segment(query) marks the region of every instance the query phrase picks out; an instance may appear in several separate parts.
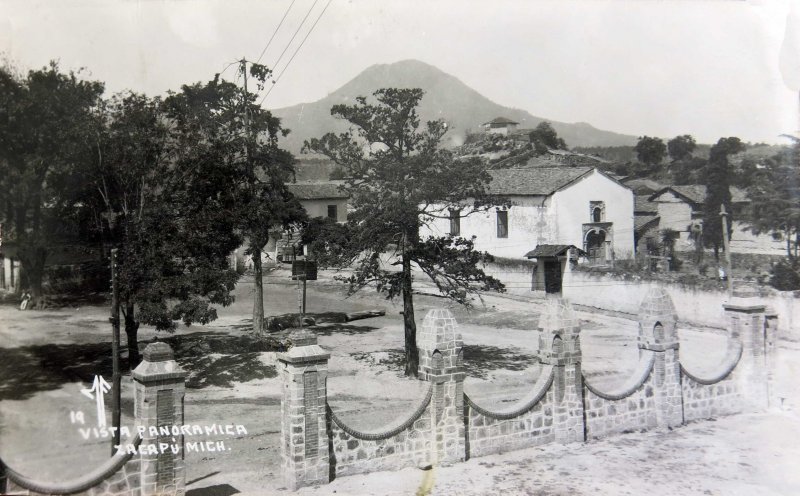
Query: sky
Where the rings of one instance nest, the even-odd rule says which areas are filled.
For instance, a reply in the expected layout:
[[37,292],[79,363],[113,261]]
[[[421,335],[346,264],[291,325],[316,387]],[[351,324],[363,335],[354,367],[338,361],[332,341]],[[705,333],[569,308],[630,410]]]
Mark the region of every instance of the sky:
[[[210,79],[236,59],[257,60],[266,46],[261,62],[283,74],[263,105],[273,108],[314,101],[337,89],[369,66],[416,58],[444,70],[499,104],[525,109],[534,115],[563,122],[587,122],[598,128],[628,134],[667,138],[689,133],[705,144],[724,136],[737,136],[746,141],[777,143],[782,133],[798,134],[800,75],[800,2],[789,0],[660,0],[615,1],[447,0],[433,1],[319,0],[0,0],[0,53],[20,71],[40,67],[57,58],[64,69],[88,68],[85,75],[105,81],[108,93],[129,89],[153,95],[179,89],[181,84]],[[317,18],[317,23],[294,58],[290,59]],[[233,79],[235,67],[228,67],[222,75]]]

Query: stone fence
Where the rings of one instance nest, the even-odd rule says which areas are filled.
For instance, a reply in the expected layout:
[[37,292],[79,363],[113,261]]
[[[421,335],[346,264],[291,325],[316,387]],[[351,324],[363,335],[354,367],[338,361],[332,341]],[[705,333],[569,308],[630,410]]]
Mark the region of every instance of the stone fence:
[[[121,442],[127,449],[121,449],[98,468],[70,481],[62,482],[39,481],[19,473],[0,460],[0,494],[55,495],[77,494],[92,495],[183,495],[185,490],[184,443],[183,435],[174,436],[170,433],[174,428],[183,426],[185,380],[186,374],[175,362],[171,348],[165,343],[152,343],[144,349],[143,360],[134,371],[134,409],[135,425],[132,437]],[[178,453],[158,448],[165,445],[179,445]]]
[[614,391],[604,391],[592,384],[581,370],[580,323],[566,299],[548,299],[539,321],[539,360],[542,372],[528,394],[511,406],[497,410],[478,404],[464,392],[463,344],[454,317],[445,309],[429,310],[418,336],[420,379],[430,382],[426,395],[404,421],[376,432],[362,432],[345,424],[328,404],[326,386],[328,353],[317,344],[316,337],[306,331],[296,334],[295,347],[278,356],[284,381],[281,426],[281,449],[285,482],[290,489],[327,483],[337,476],[415,466],[448,465],[478,456],[552,443],[583,442],[623,432],[648,429],[669,429],[693,420],[766,408],[769,402],[768,367],[774,341],[768,334],[776,328],[768,322],[765,305],[744,301],[723,306],[728,340],[726,355],[714,373],[705,378],[686,369],[680,362],[676,310],[667,292],[655,286],[648,291],[639,308],[639,362],[629,380]]

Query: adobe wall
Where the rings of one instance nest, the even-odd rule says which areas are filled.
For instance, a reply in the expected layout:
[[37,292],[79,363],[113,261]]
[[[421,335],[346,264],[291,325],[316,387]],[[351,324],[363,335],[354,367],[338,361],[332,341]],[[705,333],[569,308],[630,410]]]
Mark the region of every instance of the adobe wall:
[[[563,289],[563,296],[575,304],[629,314],[635,317],[641,297],[651,287],[663,288],[670,296],[675,304],[679,321],[692,324],[723,329],[724,313],[722,306],[729,299],[725,291],[706,291],[658,281],[647,281],[623,280],[608,274],[599,274],[573,270],[564,276]],[[778,330],[785,333],[800,333],[800,303],[792,292],[777,292],[759,299],[778,315]]]

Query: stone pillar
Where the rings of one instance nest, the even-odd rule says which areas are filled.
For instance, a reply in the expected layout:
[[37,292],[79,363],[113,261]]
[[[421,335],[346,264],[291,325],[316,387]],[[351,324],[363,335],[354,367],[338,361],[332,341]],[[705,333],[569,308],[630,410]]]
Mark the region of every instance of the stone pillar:
[[540,363],[554,366],[554,376],[552,389],[554,393],[553,423],[556,441],[562,443],[567,443],[585,440],[585,430],[583,414],[583,389],[581,367],[580,327],[571,305],[565,298],[550,298],[545,300],[545,306],[539,320],[539,347],[538,356]]
[[465,445],[464,404],[463,384],[465,377],[463,362],[463,344],[461,335],[457,333],[457,322],[448,309],[431,309],[425,316],[421,331],[417,335],[417,343],[419,355],[419,379],[431,381],[434,388],[431,407],[434,442],[435,449],[431,460],[433,464],[448,465],[465,460]]
[[653,378],[651,382],[654,389],[657,424],[659,428],[670,428],[683,424],[682,392],[681,388],[679,350],[679,343],[677,333],[677,315],[671,298],[663,288],[653,285],[645,295],[639,307],[638,342],[640,357],[646,349],[656,355],[652,372]]
[[742,356],[735,370],[735,377],[741,392],[743,401],[752,409],[758,410],[768,407],[767,364],[766,315],[766,305],[755,302],[748,298],[733,298],[731,302],[723,305],[726,324],[729,334],[729,339],[738,340],[742,346]]
[[331,355],[317,344],[317,337],[308,331],[302,329],[291,333],[290,338],[292,346],[287,352],[278,354],[277,358],[280,364],[280,372],[283,383],[283,392],[281,406],[281,446],[282,468],[284,480],[290,490],[295,490],[301,487],[330,483],[331,477],[327,423],[327,392],[326,388],[328,361]]
[[[175,435],[175,426],[179,431],[184,422],[184,402],[186,373],[174,359],[173,351],[168,344],[161,342],[148,344],[143,353],[143,359],[133,372],[134,388],[134,414],[137,424],[145,428],[140,447],[141,491],[142,495],[183,495],[185,491],[184,440],[183,435]],[[146,448],[150,446],[158,447],[158,454]]]

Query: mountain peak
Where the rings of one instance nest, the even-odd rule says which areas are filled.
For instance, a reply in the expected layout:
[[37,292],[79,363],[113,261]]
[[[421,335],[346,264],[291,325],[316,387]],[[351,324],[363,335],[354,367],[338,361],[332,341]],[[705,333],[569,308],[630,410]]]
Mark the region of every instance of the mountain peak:
[[490,100],[465,84],[457,78],[428,63],[414,59],[407,59],[385,64],[375,64],[367,68],[344,85],[318,101],[274,110],[273,114],[281,118],[284,126],[292,131],[281,145],[293,152],[299,151],[304,140],[321,136],[327,132],[342,132],[348,128],[348,124],[330,115],[331,106],[342,103],[353,104],[357,96],[369,96],[381,88],[421,88],[425,93],[418,110],[422,123],[429,120],[444,119],[449,125],[448,137],[454,145],[462,143],[467,132],[479,132],[483,123],[500,116],[519,122],[521,128],[532,128],[544,120],[549,120],[559,135],[570,146],[607,146],[636,144],[636,137],[623,135],[598,129],[586,123],[568,124],[537,117],[524,110],[502,106]]

